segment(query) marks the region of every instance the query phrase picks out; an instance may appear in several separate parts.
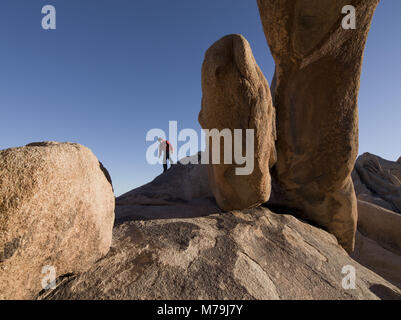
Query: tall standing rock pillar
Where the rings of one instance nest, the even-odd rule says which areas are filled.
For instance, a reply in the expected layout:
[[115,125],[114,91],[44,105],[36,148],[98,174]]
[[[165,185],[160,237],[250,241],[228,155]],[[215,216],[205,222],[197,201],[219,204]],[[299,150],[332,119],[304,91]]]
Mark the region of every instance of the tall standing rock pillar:
[[[218,204],[221,208],[228,211],[249,208],[262,204],[269,199],[271,190],[271,181],[269,169],[276,161],[275,146],[275,113],[268,83],[255,61],[248,41],[240,35],[228,35],[219,40],[207,50],[202,69],[202,108],[199,115],[199,121],[203,129],[216,130],[220,133],[226,132],[231,139],[223,141],[214,153],[220,153],[220,163],[211,163],[208,169],[211,188]],[[244,154],[246,149],[250,159],[249,172],[244,174],[239,174],[238,169],[244,165],[238,163],[234,154],[237,151]],[[246,137],[246,132],[249,128],[253,133],[253,138],[250,142]],[[237,140],[234,132],[239,129],[241,133],[241,140]],[[232,163],[225,162],[227,156],[232,159]],[[214,143],[212,139],[207,139],[207,144]],[[246,148],[252,143],[252,151]],[[213,147],[209,147],[210,153],[213,154]],[[232,146],[231,150],[224,148]],[[236,145],[235,141],[241,141]]]
[[[274,170],[275,187],[274,204],[291,208],[295,214],[312,221],[332,232],[347,251],[353,251],[357,217],[356,199],[350,175],[358,152],[358,118],[357,103],[363,54],[372,17],[379,0],[257,0],[265,34],[276,64],[276,70],[272,88],[273,103],[277,114],[277,163]],[[343,20],[353,19],[352,13],[346,5],[352,5],[355,10],[356,29],[343,29]]]

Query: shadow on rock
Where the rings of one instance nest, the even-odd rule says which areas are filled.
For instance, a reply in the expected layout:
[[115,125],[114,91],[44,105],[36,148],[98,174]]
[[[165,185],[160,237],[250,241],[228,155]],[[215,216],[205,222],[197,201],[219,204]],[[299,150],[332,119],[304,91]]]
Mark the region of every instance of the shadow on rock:
[[187,219],[207,216],[221,212],[221,209],[217,205],[214,198],[205,198],[201,199],[196,199],[183,203],[175,203],[173,202],[169,205],[130,205],[116,206],[116,212],[115,210],[116,217],[115,224],[119,224],[128,221],[148,220],[171,219]]
[[401,295],[387,287],[383,285],[379,284],[375,284],[370,287],[370,290],[377,296],[381,299],[384,300],[401,300]]

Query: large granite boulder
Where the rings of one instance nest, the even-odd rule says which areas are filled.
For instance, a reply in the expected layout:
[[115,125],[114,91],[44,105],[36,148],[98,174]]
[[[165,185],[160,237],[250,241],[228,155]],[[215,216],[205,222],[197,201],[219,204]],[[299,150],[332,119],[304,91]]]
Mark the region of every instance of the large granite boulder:
[[[228,35],[213,44],[206,52],[202,70],[202,89],[203,93],[202,106],[199,116],[199,122],[203,129],[216,129],[220,132],[226,128],[235,142],[233,129],[240,129],[242,141],[225,153],[224,148],[232,147],[235,143],[224,140],[219,149],[212,151],[212,139],[206,138],[211,158],[214,154],[220,154],[220,163],[209,165],[209,179],[213,193],[219,206],[225,210],[241,209],[253,207],[262,204],[270,198],[271,184],[269,168],[274,164],[276,159],[274,143],[275,139],[275,112],[273,107],[268,83],[255,61],[249,44],[245,38],[240,35]],[[238,147],[242,147],[242,154],[245,154],[247,145],[255,148],[249,151],[249,172],[239,172],[244,165],[239,163],[234,156],[235,151],[240,151]],[[253,129],[253,141],[247,140],[245,129]],[[232,164],[224,163],[225,156],[232,155]]]
[[[327,232],[303,222],[292,216],[275,214],[262,207],[226,213],[210,212],[208,216],[192,218],[176,218],[151,220],[135,217],[136,213],[132,212],[131,219],[117,224],[114,229],[112,248],[106,257],[99,261],[84,273],[76,277],[66,278],[54,291],[44,293],[39,299],[259,299],[401,299],[401,291],[381,277],[352,260],[338,244],[334,236]],[[356,289],[343,288],[344,279],[349,275],[350,266],[355,268],[356,276]],[[156,206],[159,211],[170,206]],[[182,207],[183,212],[190,211]]]
[[354,171],[352,175],[355,185],[355,190],[358,198],[365,201],[371,202],[390,210],[401,213],[401,163],[389,161],[375,155],[368,153],[364,153],[363,155],[359,156],[356,162]]
[[[363,53],[372,17],[379,0],[340,0],[336,1],[328,0],[257,0],[266,38],[276,64],[276,70],[272,85],[273,102],[277,115],[277,163],[274,170],[274,177],[278,187],[274,195],[275,205],[289,208],[299,216],[307,219],[325,228],[335,235],[343,247],[348,251],[353,250],[357,219],[357,209],[351,174],[358,151],[358,117],[357,102]],[[342,29],[342,8],[346,5],[353,5],[356,10],[357,29]]]
[[43,288],[43,283],[51,284],[50,277],[48,282],[43,281],[53,270],[57,277],[67,274],[74,274],[85,271],[96,261],[107,253],[110,247],[114,220],[114,196],[111,185],[107,179],[98,160],[89,149],[78,144],[46,142],[31,144],[25,147],[15,148],[0,151],[0,299],[29,299],[35,297]]

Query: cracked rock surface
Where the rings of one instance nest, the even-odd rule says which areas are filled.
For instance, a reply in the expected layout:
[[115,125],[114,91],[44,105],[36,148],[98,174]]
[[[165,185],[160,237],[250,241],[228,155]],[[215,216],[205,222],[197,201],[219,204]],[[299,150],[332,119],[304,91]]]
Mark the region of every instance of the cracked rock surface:
[[[160,214],[159,219],[147,220],[133,212],[115,225],[112,246],[108,255],[80,275],[61,282],[55,290],[38,298],[47,299],[400,299],[401,291],[381,277],[352,260],[338,243],[335,237],[323,230],[303,222],[292,216],[275,214],[263,207],[226,213],[218,213],[210,211],[208,216],[188,218],[169,218],[162,213],[164,206],[158,206]],[[343,278],[342,269],[347,264],[356,268],[356,288],[346,290],[341,287]],[[182,215],[190,208],[179,204],[173,208]],[[117,206],[117,215],[121,208]]]

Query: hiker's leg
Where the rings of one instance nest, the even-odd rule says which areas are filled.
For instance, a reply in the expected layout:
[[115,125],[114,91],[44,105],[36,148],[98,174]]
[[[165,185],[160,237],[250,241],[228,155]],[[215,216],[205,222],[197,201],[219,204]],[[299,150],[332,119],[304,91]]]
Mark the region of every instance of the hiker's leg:
[[166,154],[166,170],[167,168],[167,158],[170,162],[170,167],[171,165],[171,163],[169,151],[167,151]]
[[168,157],[167,153],[164,153],[163,158],[163,171],[164,173],[167,169],[167,155]]

